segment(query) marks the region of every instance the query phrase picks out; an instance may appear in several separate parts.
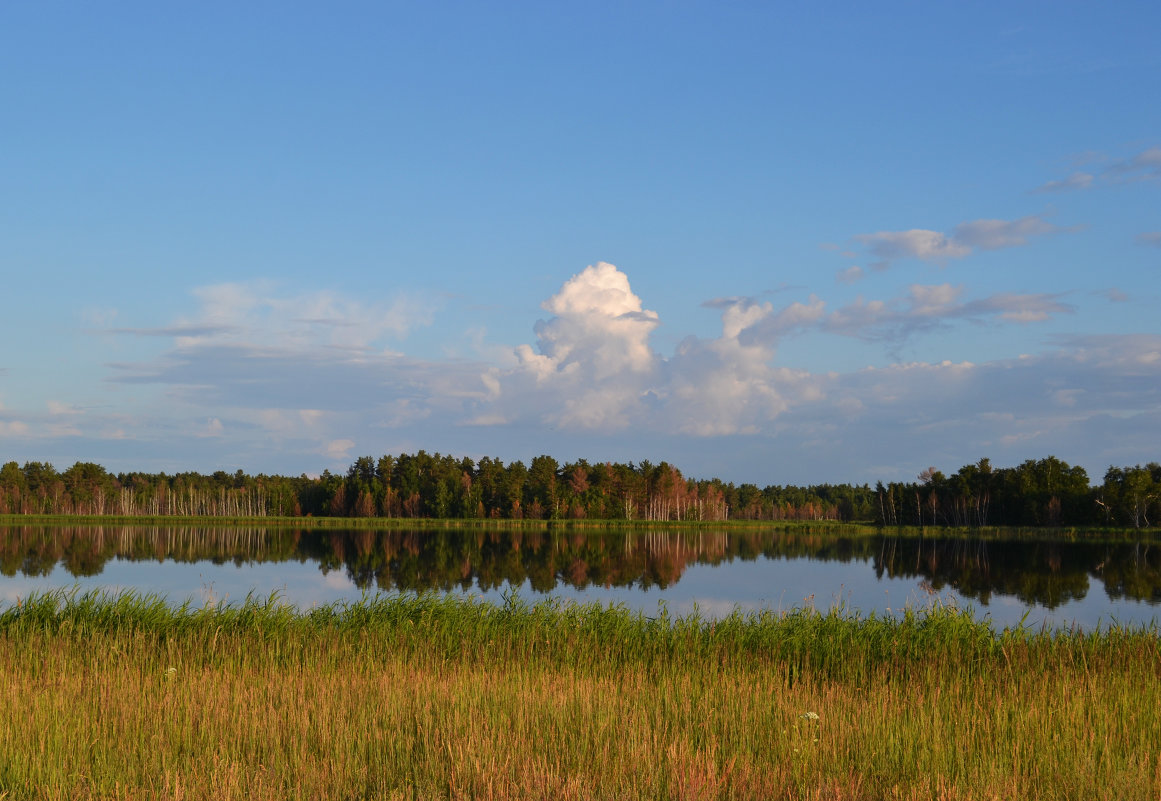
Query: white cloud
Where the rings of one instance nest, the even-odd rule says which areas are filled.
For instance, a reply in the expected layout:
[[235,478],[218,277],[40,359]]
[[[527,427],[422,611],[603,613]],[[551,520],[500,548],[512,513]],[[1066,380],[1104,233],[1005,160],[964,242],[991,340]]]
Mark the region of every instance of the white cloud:
[[736,339],[741,332],[770,315],[773,309],[772,304],[768,303],[757,303],[749,299],[741,299],[723,304],[721,301],[711,303],[720,305],[722,309],[722,337],[729,339]]
[[[523,395],[534,391],[552,399],[542,417],[550,423],[588,428],[624,427],[637,408],[659,363],[647,340],[660,321],[656,312],[644,309],[639,298],[631,290],[627,276],[612,265],[603,262],[589,267],[566,282],[558,293],[541,305],[555,315],[534,325],[538,351],[527,345],[517,347],[518,367],[507,372],[508,382],[521,385],[511,391],[502,388],[496,373],[483,384],[487,396],[495,397],[502,392],[509,403],[521,404]],[[511,417],[506,413],[498,415],[502,420]],[[529,386],[524,378],[533,379]]]
[[[702,304],[721,312],[722,336],[713,339],[685,338],[669,359],[651,351],[646,337],[658,321],[630,290],[627,277],[611,265],[598,265],[571,279],[545,306],[559,316],[538,326],[541,354],[526,345],[519,349],[521,364],[517,370],[490,374],[499,386],[489,389],[496,406],[472,419],[472,423],[499,422],[510,424],[531,412],[560,427],[608,431],[633,425],[635,430],[667,431],[699,436],[753,433],[785,411],[790,400],[810,391],[804,386],[807,375],[773,367],[774,347],[780,337],[813,326],[823,314],[823,302],[812,296],[807,303],[793,302],[782,308],[748,298],[721,298]],[[633,354],[601,369],[607,350]]]
[[723,335],[718,339],[702,340],[691,337],[682,342],[666,366],[666,381],[657,394],[664,402],[660,411],[669,424],[683,433],[704,436],[755,432],[760,423],[771,420],[786,409],[786,403],[776,386],[775,374],[771,366],[773,351],[768,345],[744,344],[737,338],[742,329],[732,313],[740,304],[723,310]]
[[598,379],[624,371],[647,372],[654,367],[654,358],[647,339],[659,322],[656,312],[643,309],[640,299],[631,290],[627,276],[612,265],[601,262],[572,277],[559,292],[543,304],[544,309],[553,313],[556,317],[538,323],[535,328],[541,353],[550,359],[552,368],[558,371],[586,361],[593,364]]
[[785,337],[812,327],[824,314],[825,303],[812,294],[806,304],[795,301],[776,311],[771,303],[761,303],[749,298],[718,299],[702,305],[722,309],[723,339],[737,339],[745,345],[762,344],[772,346]]
[[1161,248],[1161,231],[1156,232],[1148,232],[1140,234],[1136,238],[1137,243],[1143,245],[1157,247]]

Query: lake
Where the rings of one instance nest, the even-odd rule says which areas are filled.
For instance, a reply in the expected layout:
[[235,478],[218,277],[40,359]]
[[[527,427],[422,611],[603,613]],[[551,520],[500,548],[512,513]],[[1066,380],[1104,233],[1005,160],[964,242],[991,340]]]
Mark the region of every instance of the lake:
[[366,530],[251,526],[138,526],[0,525],[0,604],[7,605],[31,593],[63,588],[126,590],[163,594],[173,603],[235,602],[251,594],[264,599],[273,594],[300,608],[358,599],[379,592],[450,592],[498,601],[513,591],[529,602],[548,596],[583,602],[616,603],[654,615],[663,603],[672,614],[720,617],[738,610],[844,607],[850,613],[886,615],[942,603],[968,608],[997,627],[1016,625],[1092,628],[1109,624],[1148,625],[1161,621],[1161,544],[1148,539],[1111,542],[1054,541],[1049,539],[871,535],[846,537],[829,528],[578,529],[474,528]]

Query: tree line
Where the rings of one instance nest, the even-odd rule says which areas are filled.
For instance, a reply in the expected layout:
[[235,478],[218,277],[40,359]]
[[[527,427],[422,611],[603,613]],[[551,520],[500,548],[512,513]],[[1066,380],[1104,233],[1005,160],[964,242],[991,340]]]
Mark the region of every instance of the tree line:
[[1150,527],[1161,518],[1161,464],[1108,469],[1102,485],[1090,486],[1086,472],[1051,456],[1009,468],[993,468],[987,458],[947,476],[931,467],[912,481],[857,485],[767,486],[689,478],[670,463],[559,462],[549,455],[536,456],[527,464],[484,457],[478,461],[422,451],[410,454],[359,457],[344,474],[325,471],[318,477],[233,473],[112,473],[92,462],[78,462],[61,473],[45,462],[7,463],[0,467],[0,514],[257,517],[277,516],[384,517],[390,518],[699,521],[752,520],[866,521],[891,526],[1087,526]]
[[1161,464],[1152,461],[1143,467],[1109,467],[1101,484],[1092,486],[1084,469],[1051,456],[1037,460],[1028,460],[1013,468],[994,468],[987,458],[962,467],[950,477],[932,467],[921,472],[913,483],[876,484],[876,521],[886,525],[979,527],[986,526],[1026,526],[1030,527],[1093,526],[1143,528],[1155,526],[1161,518]]

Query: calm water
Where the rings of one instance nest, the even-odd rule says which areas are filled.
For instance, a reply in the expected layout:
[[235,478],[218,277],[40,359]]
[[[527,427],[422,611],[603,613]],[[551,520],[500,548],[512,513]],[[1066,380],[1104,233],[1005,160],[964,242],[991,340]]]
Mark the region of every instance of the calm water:
[[905,608],[923,609],[936,600],[968,608],[999,626],[1014,624],[1093,627],[1114,622],[1138,625],[1161,621],[1161,544],[1150,542],[1090,543],[871,536],[845,539],[828,532],[779,529],[627,532],[486,530],[370,531],[244,527],[48,526],[0,526],[0,605],[37,591],[73,587],[162,593],[174,602],[237,601],[252,593],[264,599],[274,592],[299,607],[351,600],[379,592],[439,590],[498,600],[514,590],[530,602],[547,595],[568,599],[619,603],[652,614],[663,602],[673,614],[686,614],[696,607],[703,616],[722,616],[736,609],[788,609],[810,605],[823,611],[837,604],[862,614],[894,614]]

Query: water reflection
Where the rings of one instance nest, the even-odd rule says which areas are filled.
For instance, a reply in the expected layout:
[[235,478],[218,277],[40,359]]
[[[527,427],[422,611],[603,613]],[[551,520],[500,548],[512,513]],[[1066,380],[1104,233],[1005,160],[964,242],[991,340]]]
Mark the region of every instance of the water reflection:
[[[779,587],[812,596],[815,592],[777,570],[776,562],[819,584],[819,597],[848,600],[863,612],[891,608],[873,597],[876,585],[920,587],[930,593],[964,599],[981,608],[1017,605],[1052,610],[1100,598],[1102,587],[1105,602],[1096,614],[1107,618],[1150,620],[1161,597],[1161,547],[1142,541],[1120,543],[882,536],[838,536],[828,529],[711,529],[665,531],[534,529],[337,530],[252,527],[157,526],[32,526],[0,527],[0,570],[6,577],[58,577],[60,566],[74,579],[101,576],[111,564],[117,565],[118,586],[149,586],[148,574],[163,565],[234,565],[299,582],[311,572],[332,587],[374,591],[477,591],[486,595],[514,587],[578,597],[604,598],[602,590],[665,598],[690,571],[711,571],[713,590],[698,590],[703,603],[749,608],[780,601]],[[742,590],[752,566],[764,565],[768,578],[759,590]],[[1148,607],[1144,615],[1127,608],[1124,601]],[[787,605],[797,605],[803,596],[792,595]],[[323,589],[317,601],[329,601]],[[849,596],[840,599],[839,584]]]
[[1098,580],[1110,600],[1126,599],[1153,604],[1161,603],[1161,547],[1147,542],[1113,543],[978,539],[922,538],[879,538],[880,548],[874,559],[876,576],[923,577],[935,591],[950,588],[960,595],[986,605],[995,596],[1012,596],[1025,603],[1054,609],[1067,602],[1084,599],[1090,591],[1090,580]]

